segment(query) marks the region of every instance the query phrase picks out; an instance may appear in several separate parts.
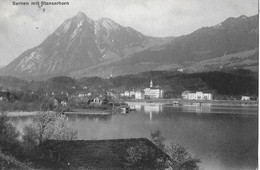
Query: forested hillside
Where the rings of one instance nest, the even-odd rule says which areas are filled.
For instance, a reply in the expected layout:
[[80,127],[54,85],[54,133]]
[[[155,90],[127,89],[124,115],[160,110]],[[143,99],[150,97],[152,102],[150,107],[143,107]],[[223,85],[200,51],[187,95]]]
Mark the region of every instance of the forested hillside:
[[247,70],[238,70],[228,71],[228,70],[224,72],[218,72],[220,71],[196,73],[191,74],[168,71],[157,71],[145,72],[134,75],[129,75],[119,76],[107,79],[96,77],[76,79],[64,76],[60,77],[55,77],[41,82],[33,81],[27,82],[11,77],[0,77],[0,88],[9,90],[18,89],[22,91],[37,91],[42,93],[47,92],[58,92],[65,91],[71,94],[76,92],[89,91],[93,92],[108,90],[113,90],[117,92],[121,92],[127,90],[133,90],[131,89],[140,90],[149,86],[150,81],[152,80],[154,85],[165,90],[165,98],[175,97],[179,97],[183,91],[187,90],[194,91],[199,91],[210,92],[219,95],[231,95],[235,96],[242,95],[247,95],[258,96],[258,74]]

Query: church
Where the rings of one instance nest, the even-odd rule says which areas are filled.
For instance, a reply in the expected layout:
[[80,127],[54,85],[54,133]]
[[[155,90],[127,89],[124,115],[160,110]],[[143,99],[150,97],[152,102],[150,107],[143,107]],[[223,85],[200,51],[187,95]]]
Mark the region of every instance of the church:
[[145,88],[144,91],[145,98],[152,98],[150,99],[155,98],[163,98],[164,92],[164,90],[157,88],[159,87],[154,87],[153,84],[152,79],[150,82],[150,86],[149,88]]

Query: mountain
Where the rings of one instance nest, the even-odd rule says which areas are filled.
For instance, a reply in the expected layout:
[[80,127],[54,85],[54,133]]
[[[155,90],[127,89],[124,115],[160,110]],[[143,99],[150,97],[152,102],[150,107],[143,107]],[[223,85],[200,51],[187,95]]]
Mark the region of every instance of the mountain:
[[4,73],[21,77],[34,76],[34,77],[43,76],[66,75],[71,72],[100,64],[106,64],[121,59],[134,52],[137,52],[154,46],[163,42],[161,38],[154,38],[145,36],[129,27],[124,27],[107,18],[102,18],[96,21],[90,20],[84,13],[80,12],[74,17],[67,20],[60,26],[38,46],[28,50],[23,53],[16,59],[4,68]]
[[[223,22],[213,27],[204,27],[188,35],[177,37],[169,43],[160,47],[152,48],[142,51],[130,57],[121,60],[119,64],[117,63],[106,67],[109,70],[117,65],[122,66],[120,71],[124,70],[128,73],[135,73],[135,70],[146,71],[139,69],[149,66],[149,69],[161,70],[182,68],[184,69],[204,60],[215,59],[229,55],[240,58],[240,63],[238,63],[238,67],[242,68],[252,66],[258,66],[258,58],[252,57],[258,54],[258,39],[259,35],[258,30],[258,15],[256,15],[251,17],[241,16],[237,18],[229,18]],[[205,68],[199,70],[211,71],[216,70],[217,66],[220,70],[224,66],[215,62],[210,65],[205,65]],[[247,57],[236,55],[241,52],[247,52]],[[248,60],[250,64],[241,65],[242,62]],[[207,70],[208,66],[214,70]],[[212,64],[216,64],[214,68],[212,68]],[[231,67],[236,67],[234,63]],[[190,73],[192,69],[188,69]],[[193,69],[194,73],[197,70]]]
[[[84,13],[80,12],[77,15],[67,20],[60,26],[38,46],[24,52],[16,59],[1,70],[1,75],[12,75],[18,77],[29,79],[40,79],[63,75],[74,77],[93,76],[97,76],[106,77],[112,74],[116,75],[133,74],[150,70],[162,70],[182,68],[187,68],[195,63],[245,51],[256,49],[256,53],[258,53],[258,15],[250,17],[242,16],[238,18],[229,18],[220,24],[212,27],[204,27],[188,35],[177,37],[158,38],[146,36],[135,30],[130,27],[124,27],[107,18],[102,18],[96,21],[90,19]],[[253,60],[252,65],[259,62],[250,56],[242,58],[245,60]]]

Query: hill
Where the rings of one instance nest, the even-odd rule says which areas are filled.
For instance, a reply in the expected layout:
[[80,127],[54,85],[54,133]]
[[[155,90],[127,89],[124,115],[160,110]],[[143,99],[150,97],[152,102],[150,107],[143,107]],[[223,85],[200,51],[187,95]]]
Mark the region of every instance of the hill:
[[[0,77],[0,83],[2,88],[6,88],[13,89],[10,87],[18,88],[23,91],[28,91],[28,89],[41,93],[39,94],[53,92],[68,92],[69,94],[85,92],[100,93],[104,94],[106,90],[112,90],[118,92],[122,92],[126,90],[133,90],[131,89],[139,90],[149,86],[150,80],[153,80],[153,84],[165,90],[165,98],[180,97],[182,92],[186,90],[210,92],[216,95],[226,95],[237,96],[245,95],[258,96],[258,74],[247,70],[239,70],[232,70],[218,71],[195,73],[184,73],[173,71],[156,71],[144,72],[134,75],[123,75],[106,79],[108,78],[92,77],[86,77],[78,79],[73,79],[69,77],[63,76],[51,78],[45,81],[34,81],[26,82],[15,78],[7,77]],[[5,83],[8,79],[12,79],[13,83]]]

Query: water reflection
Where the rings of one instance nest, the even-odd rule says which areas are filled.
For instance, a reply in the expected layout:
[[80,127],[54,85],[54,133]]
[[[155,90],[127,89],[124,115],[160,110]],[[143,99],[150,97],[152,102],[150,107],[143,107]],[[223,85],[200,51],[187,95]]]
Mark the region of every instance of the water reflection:
[[[128,114],[99,115],[90,115],[78,114],[68,115],[69,119],[73,121],[78,131],[78,139],[86,140],[93,139],[106,139],[129,138],[137,138],[142,137],[149,138],[151,132],[159,128],[165,137],[167,143],[177,143],[189,148],[192,154],[202,159],[201,169],[219,169],[223,170],[236,169],[256,169],[257,165],[258,129],[258,107],[238,105],[238,106],[206,104],[198,105],[199,104],[178,106],[170,104],[165,105],[148,103],[144,104],[137,103],[136,105],[132,104],[129,106],[137,110]],[[31,117],[12,117],[11,120],[19,130],[31,121]]]
[[110,120],[112,116],[111,114],[105,115],[96,115],[92,114],[94,115],[79,114],[66,114],[66,117],[67,115],[70,119],[70,120],[74,121],[81,120],[85,120],[100,121],[106,121]]
[[190,103],[184,103],[181,108],[182,111],[184,112],[188,112],[203,113],[209,113],[211,112],[211,108],[212,104],[210,103],[194,103],[188,104]]
[[150,121],[152,121],[152,112],[150,112],[149,115]]
[[142,109],[143,105],[144,104],[139,103],[135,103],[129,102],[128,105],[129,105],[131,109],[136,109],[136,111],[140,111]]
[[170,107],[176,110],[183,112],[189,112],[198,114],[198,115],[203,113],[224,114],[248,114],[252,114],[254,115],[258,113],[258,107],[254,105],[244,104],[238,104],[234,105],[230,104],[228,105],[224,105],[208,103],[190,103],[186,102],[188,103],[182,103],[177,105],[175,104],[165,104],[164,107]]
[[145,104],[144,106],[143,104],[143,109],[139,110],[142,111],[146,114],[149,114],[149,120],[152,121],[153,121],[153,114],[157,114],[162,112],[163,110],[163,105],[161,104]]
[[144,105],[144,112],[147,113],[158,113],[162,111],[162,105],[160,104],[147,104],[149,105]]

